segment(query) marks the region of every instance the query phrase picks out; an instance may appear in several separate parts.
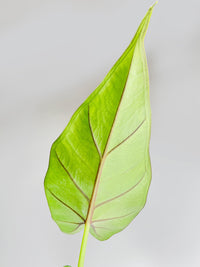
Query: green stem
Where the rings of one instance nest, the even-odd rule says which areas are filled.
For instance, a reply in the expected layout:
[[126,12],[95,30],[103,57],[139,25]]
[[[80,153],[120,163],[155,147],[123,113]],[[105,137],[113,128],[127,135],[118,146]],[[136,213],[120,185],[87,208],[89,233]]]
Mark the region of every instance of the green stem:
[[84,227],[84,232],[82,240],[80,252],[79,257],[78,267],[84,267],[84,262],[86,249],[88,237],[90,227],[90,223],[87,221],[86,220],[85,229]]

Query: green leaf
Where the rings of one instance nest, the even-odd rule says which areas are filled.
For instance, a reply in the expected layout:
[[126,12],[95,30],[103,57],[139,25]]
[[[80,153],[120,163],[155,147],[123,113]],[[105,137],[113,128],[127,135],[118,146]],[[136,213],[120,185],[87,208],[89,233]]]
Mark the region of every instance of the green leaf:
[[151,178],[151,170],[149,154],[149,148],[151,117],[149,95],[148,73],[144,45],[144,39],[152,12],[153,7],[151,7],[142,21],[132,41],[129,46],[107,75],[103,81],[97,88],[78,109],[61,135],[54,143],[51,149],[49,166],[45,180],[45,190],[52,217],[64,233],[75,233],[83,229],[85,223],[90,226],[88,231],[99,240],[105,240],[122,230],[132,221],[145,205],[148,190]]

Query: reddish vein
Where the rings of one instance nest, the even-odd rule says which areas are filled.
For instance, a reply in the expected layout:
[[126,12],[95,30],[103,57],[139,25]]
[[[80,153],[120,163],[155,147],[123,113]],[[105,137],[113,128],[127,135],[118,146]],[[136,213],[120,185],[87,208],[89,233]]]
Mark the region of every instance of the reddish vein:
[[89,104],[88,106],[88,120],[89,126],[93,141],[98,152],[100,159],[102,158],[102,155],[100,150],[98,146],[93,133],[91,124],[90,117]]
[[144,179],[146,172],[145,170],[145,173],[139,181],[133,186],[126,191],[122,193],[121,194],[114,197],[105,201],[100,203],[101,204],[96,205],[95,209],[96,208],[97,208],[116,199],[117,199],[125,195],[131,191]]
[[104,219],[100,219],[92,221],[93,224],[97,222],[100,222],[112,220],[119,219],[130,216],[131,215],[135,213],[135,212],[135,211],[128,214],[117,217],[106,218]]
[[[94,211],[95,203],[98,190],[99,185],[104,163],[107,156],[107,150],[112,133],[119,110],[123,97],[127,83],[129,75],[129,73],[128,73],[123,91],[120,98],[118,106],[116,112],[115,117],[114,117],[110,132],[107,140],[103,154],[99,164],[94,187],[90,203],[87,216],[86,223],[87,224],[91,224],[92,219]],[[130,65],[131,67],[131,64]]]
[[82,225],[84,224],[80,224],[72,231],[71,232],[71,233],[76,232],[74,231],[78,230],[78,228]]
[[108,231],[112,231],[110,228],[101,226],[98,226],[90,225],[94,227],[93,229],[97,229],[96,228],[100,229],[104,229]]
[[82,225],[85,223],[83,222],[80,223],[76,222],[72,222],[66,221],[55,219],[55,221],[62,223],[73,224]]
[[76,211],[71,207],[69,206],[55,195],[51,190],[47,188],[48,192],[58,201],[66,207],[71,210],[77,215],[85,222],[85,219]]
[[93,230],[97,237],[98,236],[100,239],[101,237],[97,232],[94,226],[94,225],[91,224],[91,226]]
[[118,147],[125,142],[132,136],[136,133],[143,124],[145,122],[145,118],[136,129],[128,136],[122,141],[117,145],[111,149],[111,150],[107,152],[107,156],[109,154]]
[[57,152],[55,151],[56,156],[59,162],[65,171],[68,175],[71,180],[75,186],[86,199],[88,202],[90,201],[88,197],[83,191],[77,184],[74,179],[66,168],[63,164],[58,156]]

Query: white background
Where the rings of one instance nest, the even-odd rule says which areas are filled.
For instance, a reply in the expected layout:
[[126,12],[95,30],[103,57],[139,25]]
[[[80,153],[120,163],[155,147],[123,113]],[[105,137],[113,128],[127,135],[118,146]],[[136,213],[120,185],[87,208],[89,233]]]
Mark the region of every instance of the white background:
[[[65,127],[74,111],[97,86],[130,42],[141,20],[152,2],[147,0],[28,0],[0,0],[0,153],[1,171],[0,202],[0,267],[62,267],[67,264],[77,266],[78,257],[82,234],[70,235],[63,234],[51,218],[45,197],[43,183],[48,164],[50,146]],[[146,207],[128,228],[103,243],[90,236],[88,242],[85,267],[200,267],[200,261],[200,178],[200,118],[200,1],[172,0],[164,1],[160,0],[153,13],[145,42],[150,74],[150,91],[152,111],[152,125],[151,154],[153,177]]]

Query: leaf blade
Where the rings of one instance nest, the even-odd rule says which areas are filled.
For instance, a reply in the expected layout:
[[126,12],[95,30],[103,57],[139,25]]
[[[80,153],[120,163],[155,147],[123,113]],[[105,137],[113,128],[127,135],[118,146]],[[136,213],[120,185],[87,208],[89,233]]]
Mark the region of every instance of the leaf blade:
[[[148,90],[148,73],[143,42],[152,11],[151,7],[140,25],[136,34],[130,45],[99,86],[89,97],[74,114],[66,128],[52,146],[49,166],[45,180],[45,189],[52,216],[62,230],[70,234],[79,230],[86,221],[91,224],[90,233],[100,240],[104,240],[125,228],[144,206],[151,178],[151,170],[149,154],[150,124],[151,117]],[[120,182],[121,176],[125,182],[119,186],[114,181]],[[54,175],[59,173],[59,179]],[[63,229],[63,220],[66,224]],[[73,223],[73,228],[68,219]],[[130,158],[134,158],[134,164]],[[51,197],[48,192],[52,192]]]

